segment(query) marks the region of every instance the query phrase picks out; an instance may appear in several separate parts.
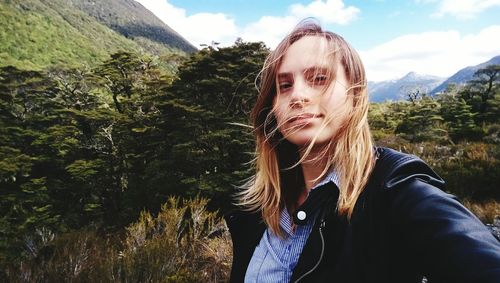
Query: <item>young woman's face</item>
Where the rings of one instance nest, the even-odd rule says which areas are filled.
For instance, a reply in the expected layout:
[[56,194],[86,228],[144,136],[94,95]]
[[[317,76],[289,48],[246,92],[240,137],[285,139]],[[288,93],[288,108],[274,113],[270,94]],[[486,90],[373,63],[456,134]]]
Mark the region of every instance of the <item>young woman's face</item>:
[[[279,130],[288,141],[300,147],[307,146],[314,139],[314,145],[322,145],[328,143],[336,133],[344,121],[352,105],[352,101],[347,94],[347,82],[344,69],[340,63],[331,59],[333,55],[328,48],[327,40],[320,36],[304,36],[290,46],[278,68],[277,81],[277,93],[273,102],[273,107]],[[337,62],[335,68],[331,67],[332,62]]]

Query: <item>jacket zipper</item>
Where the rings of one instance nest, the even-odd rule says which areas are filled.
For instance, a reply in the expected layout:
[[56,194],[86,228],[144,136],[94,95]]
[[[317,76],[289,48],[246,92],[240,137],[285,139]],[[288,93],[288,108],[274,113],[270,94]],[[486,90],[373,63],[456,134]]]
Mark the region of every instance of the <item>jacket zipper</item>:
[[320,256],[318,260],[314,266],[308,271],[298,278],[295,282],[296,283],[303,279],[306,276],[313,272],[319,265],[322,260],[324,253],[324,238],[322,230],[325,226],[325,223],[324,218],[321,222],[319,229],[320,236],[321,240],[321,251]]

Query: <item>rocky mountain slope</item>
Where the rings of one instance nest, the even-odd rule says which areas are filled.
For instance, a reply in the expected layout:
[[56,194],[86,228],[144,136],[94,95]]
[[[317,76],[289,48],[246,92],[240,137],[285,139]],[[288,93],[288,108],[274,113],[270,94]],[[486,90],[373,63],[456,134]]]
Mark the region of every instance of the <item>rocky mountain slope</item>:
[[386,100],[399,100],[406,99],[409,92],[418,91],[428,93],[446,79],[433,76],[418,74],[414,72],[410,72],[400,79],[378,82],[368,82],[368,88],[371,102],[382,102]]
[[432,94],[436,94],[444,91],[449,84],[453,84],[462,85],[471,80],[475,72],[480,69],[490,65],[496,65],[500,64],[500,55],[495,57],[483,63],[474,66],[470,66],[462,69],[446,80],[441,84],[431,91]]
[[399,79],[376,82],[368,82],[368,88],[371,102],[382,102],[388,100],[401,100],[409,98],[406,94],[417,91],[433,95],[444,91],[449,84],[463,85],[472,79],[475,72],[480,69],[493,64],[500,64],[500,54],[487,61],[474,66],[470,66],[462,69],[449,78],[441,78],[434,76],[418,74],[414,72],[411,72]]

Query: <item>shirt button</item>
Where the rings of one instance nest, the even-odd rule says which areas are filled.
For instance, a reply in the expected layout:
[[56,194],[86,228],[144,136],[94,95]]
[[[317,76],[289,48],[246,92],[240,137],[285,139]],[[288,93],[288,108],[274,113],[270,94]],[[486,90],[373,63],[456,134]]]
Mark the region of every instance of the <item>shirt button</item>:
[[305,211],[298,211],[297,214],[297,218],[302,221],[306,219],[306,215]]

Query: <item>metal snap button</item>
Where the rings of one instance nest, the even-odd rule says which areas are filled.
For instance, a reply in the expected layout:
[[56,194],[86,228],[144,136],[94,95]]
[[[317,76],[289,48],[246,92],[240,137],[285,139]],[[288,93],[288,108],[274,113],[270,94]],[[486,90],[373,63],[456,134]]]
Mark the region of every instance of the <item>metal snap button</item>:
[[298,211],[297,214],[297,219],[301,220],[301,221],[306,219],[306,212],[304,211]]

